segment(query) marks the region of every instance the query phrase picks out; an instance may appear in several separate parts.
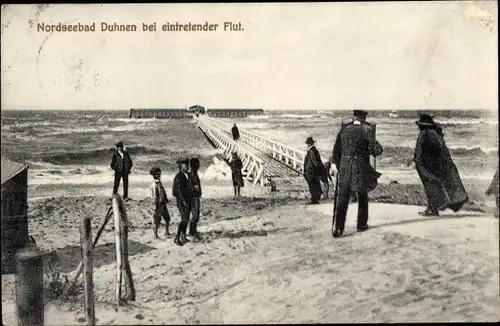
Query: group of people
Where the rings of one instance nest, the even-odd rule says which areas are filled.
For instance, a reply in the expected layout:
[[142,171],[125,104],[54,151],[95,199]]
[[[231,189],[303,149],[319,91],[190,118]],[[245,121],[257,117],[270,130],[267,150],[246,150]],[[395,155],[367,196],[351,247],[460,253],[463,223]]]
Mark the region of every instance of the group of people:
[[[313,137],[308,137],[306,141],[307,151],[304,161],[304,176],[308,184],[311,199],[307,204],[319,204],[320,196],[326,191],[320,185],[328,182],[331,175],[330,171],[337,175],[336,185],[337,189],[334,200],[334,215],[333,236],[337,238],[343,235],[348,206],[352,195],[356,196],[358,202],[357,231],[363,232],[369,229],[368,220],[368,193],[376,188],[381,173],[377,172],[370,163],[370,155],[377,156],[383,154],[383,146],[376,140],[374,126],[366,121],[368,113],[362,110],[354,110],[352,119],[343,121],[340,130],[337,135],[332,154],[327,163],[323,164],[319,152],[315,147]],[[466,191],[445,141],[441,125],[435,121],[430,114],[422,114],[416,123],[419,129],[414,156],[412,161],[423,184],[427,200],[427,208],[418,214],[425,216],[438,216],[440,210],[449,209],[455,212],[459,211],[469,199]],[[498,166],[497,171],[485,195],[495,195],[497,208],[495,216],[498,216],[499,195]]]
[[[383,146],[376,140],[374,126],[366,121],[368,113],[362,110],[354,110],[352,118],[344,121],[334,143],[332,156],[324,164],[311,136],[306,139],[307,151],[304,161],[303,175],[307,182],[311,198],[308,204],[316,204],[328,198],[329,184],[332,180],[332,172],[336,177],[336,189],[334,199],[333,237],[337,238],[343,235],[348,207],[351,197],[355,194],[358,204],[357,227],[358,232],[363,232],[369,229],[368,220],[368,193],[376,188],[381,173],[377,172],[370,162],[370,156],[380,156],[383,152]],[[469,198],[444,139],[441,125],[428,114],[422,114],[416,123],[419,129],[414,155],[412,161],[423,184],[427,200],[427,208],[419,215],[428,216],[439,216],[439,211],[450,209],[456,212],[460,210]],[[179,172],[175,175],[172,190],[181,219],[174,241],[177,245],[182,245],[187,241],[186,232],[189,224],[189,235],[196,240],[201,240],[197,227],[200,215],[201,184],[198,174],[200,163],[198,158],[177,160]],[[151,189],[154,207],[154,238],[158,238],[158,231],[162,218],[165,222],[165,235],[169,236],[170,215],[167,208],[168,198],[161,181],[161,168],[155,167],[149,170],[154,179]],[[111,167],[115,172],[113,193],[117,193],[120,181],[123,180],[123,198],[128,199],[128,179],[133,163],[123,143],[118,142],[112,158]],[[244,185],[243,176],[243,164],[237,153],[233,153],[232,158],[228,163],[231,168],[234,194],[238,198]],[[497,208],[495,216],[498,216],[499,196],[499,167],[485,195],[495,195]],[[239,132],[235,123],[231,131],[235,142],[239,139]]]
[[[177,161],[179,172],[175,175],[172,188],[172,196],[176,198],[176,205],[180,215],[181,221],[178,226],[177,233],[174,239],[174,243],[180,246],[184,245],[187,241],[187,229],[189,224],[189,235],[196,241],[202,240],[197,228],[200,216],[202,189],[198,171],[200,166],[200,162],[198,158],[192,158],[190,159],[181,159]],[[151,186],[153,204],[155,208],[153,216],[154,234],[154,238],[158,239],[158,231],[162,218],[165,223],[165,236],[169,236],[170,214],[167,207],[169,200],[166,192],[161,180],[161,169],[158,167],[154,167],[149,171],[154,180]]]

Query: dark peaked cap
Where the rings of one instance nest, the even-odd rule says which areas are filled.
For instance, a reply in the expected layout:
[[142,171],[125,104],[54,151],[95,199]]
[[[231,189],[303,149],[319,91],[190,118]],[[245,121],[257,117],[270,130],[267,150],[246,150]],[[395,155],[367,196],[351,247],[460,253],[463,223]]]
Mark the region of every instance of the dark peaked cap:
[[122,148],[124,146],[123,141],[119,141],[114,145],[117,147],[121,147]]
[[156,175],[161,174],[161,169],[158,167],[153,167],[150,171],[150,173],[152,176]]

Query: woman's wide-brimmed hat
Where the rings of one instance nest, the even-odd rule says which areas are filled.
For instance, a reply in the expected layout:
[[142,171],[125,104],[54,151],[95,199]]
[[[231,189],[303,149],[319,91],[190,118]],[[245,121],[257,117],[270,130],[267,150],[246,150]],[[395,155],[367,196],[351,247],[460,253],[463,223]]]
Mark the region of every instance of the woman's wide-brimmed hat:
[[418,125],[427,126],[435,126],[436,124],[433,118],[430,114],[421,114],[420,116],[420,120],[416,121],[417,126]]

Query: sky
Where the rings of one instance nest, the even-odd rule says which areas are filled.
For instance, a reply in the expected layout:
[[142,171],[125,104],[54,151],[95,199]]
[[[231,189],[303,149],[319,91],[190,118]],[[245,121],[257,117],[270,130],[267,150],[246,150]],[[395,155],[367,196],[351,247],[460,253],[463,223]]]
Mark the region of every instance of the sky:
[[[68,4],[36,5],[2,5],[1,50],[1,109],[81,109],[182,108],[197,104],[210,108],[319,109],[439,109],[482,108],[496,111],[498,107],[498,18],[496,1],[376,2],[257,4],[92,4],[72,5]],[[160,27],[167,22],[220,24],[216,32],[163,32]],[[37,32],[37,23],[59,24],[96,24],[96,32]],[[101,22],[138,25],[138,32],[108,32],[100,30]],[[224,22],[242,23],[244,31],[223,31]],[[157,32],[142,32],[142,22],[157,24]]]

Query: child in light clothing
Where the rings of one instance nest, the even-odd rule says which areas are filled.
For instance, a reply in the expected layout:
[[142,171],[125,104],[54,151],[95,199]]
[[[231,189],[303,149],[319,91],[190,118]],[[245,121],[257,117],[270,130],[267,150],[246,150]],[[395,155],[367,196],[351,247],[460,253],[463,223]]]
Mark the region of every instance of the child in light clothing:
[[151,186],[153,204],[155,207],[155,211],[153,216],[154,234],[154,238],[158,240],[158,231],[162,217],[165,222],[165,236],[170,235],[169,230],[170,219],[170,215],[167,206],[168,200],[166,192],[161,182],[161,168],[155,167],[150,170],[150,174],[153,176],[154,180]]

